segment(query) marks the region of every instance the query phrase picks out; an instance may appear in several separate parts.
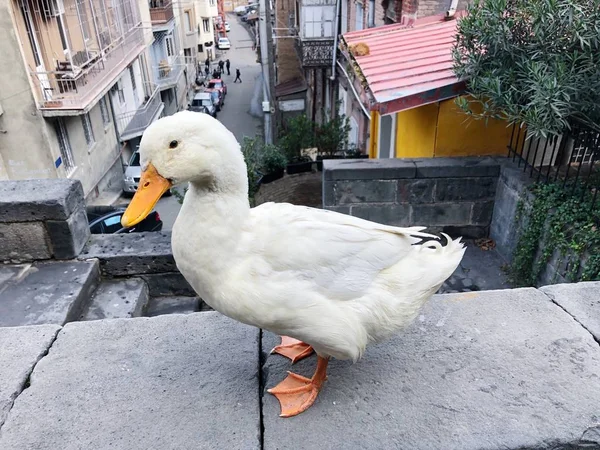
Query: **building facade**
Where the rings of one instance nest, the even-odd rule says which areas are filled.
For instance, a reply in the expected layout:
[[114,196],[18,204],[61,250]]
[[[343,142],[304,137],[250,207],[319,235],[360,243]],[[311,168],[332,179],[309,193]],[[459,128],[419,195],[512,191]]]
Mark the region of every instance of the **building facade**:
[[[145,129],[161,116],[187,108],[188,100],[196,75],[197,29],[193,9],[178,8],[163,0],[9,0],[0,4],[0,55],[3,61],[11,61],[0,74],[0,179],[17,179],[67,177],[81,180],[87,199],[92,200],[106,189],[119,190],[122,184],[123,164],[135,150]],[[180,18],[173,11],[181,12]]]

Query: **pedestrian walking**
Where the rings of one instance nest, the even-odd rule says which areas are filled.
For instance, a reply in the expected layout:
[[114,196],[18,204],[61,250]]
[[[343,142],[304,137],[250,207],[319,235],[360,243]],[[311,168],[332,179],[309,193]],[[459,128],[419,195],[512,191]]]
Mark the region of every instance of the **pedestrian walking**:
[[212,73],[213,78],[218,79],[216,78],[220,78],[220,74],[217,68],[216,67],[213,71],[213,75]]
[[205,61],[205,65],[207,70],[209,69],[210,65],[210,61],[208,57],[207,57]]
[[224,70],[224,65],[225,65],[224,61],[220,60],[218,63],[220,73],[221,72],[225,71]]
[[236,69],[236,77],[234,81],[235,84],[239,79],[240,84],[241,83],[242,83],[241,77],[241,73],[239,69]]
[[205,76],[208,77],[210,72],[210,70],[208,66],[206,66],[204,72],[205,72]]
[[227,59],[225,64],[227,71],[227,75],[231,75],[230,70],[230,61],[231,60]]

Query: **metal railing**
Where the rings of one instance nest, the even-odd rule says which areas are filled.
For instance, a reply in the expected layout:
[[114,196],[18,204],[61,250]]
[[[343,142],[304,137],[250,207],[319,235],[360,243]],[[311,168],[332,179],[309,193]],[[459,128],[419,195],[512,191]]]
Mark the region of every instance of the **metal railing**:
[[54,71],[32,72],[34,83],[41,94],[39,104],[40,109],[83,109],[88,106],[90,102],[114,81],[121,73],[144,49],[143,31],[140,27],[132,30],[124,36],[112,42],[110,46],[97,53],[87,52],[86,58],[81,58],[83,65],[66,64]]
[[127,140],[141,135],[150,124],[158,118],[164,106],[160,96],[160,92],[159,87],[151,84],[152,92],[143,104],[136,111],[128,111],[117,116],[117,125],[121,140]]
[[580,196],[581,201],[590,200],[593,208],[598,199],[600,187],[600,132],[581,126],[575,127],[566,134],[544,138],[528,137],[525,126],[513,125],[510,143],[507,156],[517,162],[517,167],[523,166],[523,170],[533,179],[537,182],[554,183],[562,183],[563,187],[569,190],[572,196]]
[[155,79],[159,87],[163,89],[175,86],[183,70],[185,62],[184,63],[183,57],[171,57],[167,60],[161,61],[158,66],[154,66]]
[[158,25],[167,23],[174,18],[172,1],[168,0],[150,0],[149,4],[151,23],[154,25]]

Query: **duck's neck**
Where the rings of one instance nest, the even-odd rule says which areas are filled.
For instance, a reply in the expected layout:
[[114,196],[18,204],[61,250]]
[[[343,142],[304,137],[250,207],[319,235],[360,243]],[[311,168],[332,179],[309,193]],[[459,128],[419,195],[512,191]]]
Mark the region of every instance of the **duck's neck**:
[[[173,228],[174,250],[175,252],[175,243],[180,250],[186,246],[197,254],[201,253],[211,260],[211,264],[218,266],[222,257],[227,258],[234,255],[241,235],[240,231],[249,215],[250,207],[246,192],[240,189],[226,191],[216,190],[190,183],[188,191],[186,195],[181,209]],[[218,255],[211,255],[211,249],[217,251]]]

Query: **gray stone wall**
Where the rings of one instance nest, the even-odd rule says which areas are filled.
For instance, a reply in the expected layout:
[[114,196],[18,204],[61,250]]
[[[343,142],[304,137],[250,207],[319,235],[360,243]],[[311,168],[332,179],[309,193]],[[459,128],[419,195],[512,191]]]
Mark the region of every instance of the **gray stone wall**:
[[443,231],[455,236],[476,237],[487,236],[492,218],[500,165],[494,158],[436,158],[430,159],[342,160],[328,160],[324,161],[323,184],[323,202],[324,208],[381,223],[399,226],[425,226],[434,231]]
[[318,208],[322,208],[322,174],[318,172],[307,172],[298,174],[286,175],[280,179],[267,184],[261,185],[255,197],[256,206],[266,202],[282,202],[313,207]]
[[77,256],[87,241],[90,234],[83,197],[83,190],[80,181],[67,179],[51,179],[47,180],[10,181],[0,183],[0,261],[13,263],[49,259],[69,259]]

